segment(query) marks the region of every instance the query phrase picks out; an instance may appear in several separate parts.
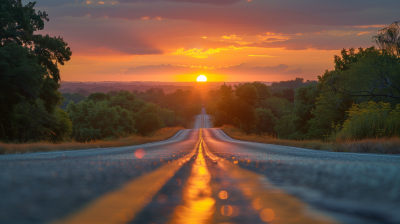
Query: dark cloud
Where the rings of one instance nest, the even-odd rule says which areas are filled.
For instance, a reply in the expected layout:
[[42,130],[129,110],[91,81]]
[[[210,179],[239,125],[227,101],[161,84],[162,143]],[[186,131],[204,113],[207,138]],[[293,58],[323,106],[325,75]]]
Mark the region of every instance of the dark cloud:
[[[163,54],[162,50],[156,47],[146,39],[137,35],[134,31],[127,29],[125,24],[104,23],[104,20],[95,20],[75,18],[62,18],[55,22],[50,21],[46,26],[46,30],[42,31],[44,33],[48,33],[49,35],[62,36],[74,52],[86,54],[107,55],[142,55]],[[62,24],[62,28],[60,28],[60,24]]]
[[[148,1],[138,0],[123,0],[119,2],[131,2],[131,4],[100,5],[93,3],[89,5],[70,4],[55,8],[48,12],[52,16],[65,16],[82,17],[88,15],[95,19],[107,17],[113,19],[139,20],[147,16],[149,20],[160,18],[164,19],[188,21],[194,22],[200,26],[206,26],[211,29],[218,29],[222,32],[237,32],[234,34],[258,34],[264,32],[274,32],[286,34],[316,32],[337,27],[370,25],[377,24],[389,24],[399,19],[400,1],[383,0],[379,4],[375,1],[367,0],[358,0],[348,1],[342,0],[328,1],[307,0],[303,1],[293,0],[255,0],[251,2],[236,0],[224,0],[218,1],[214,0],[152,0]],[[41,5],[45,6],[54,2],[64,2],[69,3],[73,1],[55,1],[44,1]],[[178,4],[176,3],[202,3],[206,4]]]
[[[182,48],[215,48],[241,45],[235,42],[207,39],[200,39],[201,35],[219,37],[232,34],[252,36],[272,32],[277,34],[290,36],[290,40],[280,41],[271,38],[263,42],[245,45],[251,47],[276,48],[284,48],[290,50],[302,50],[310,48],[325,50],[334,50],[351,47],[366,47],[372,45],[371,34],[362,36],[352,35],[343,36],[323,35],[307,35],[295,36],[299,33],[303,34],[321,32],[334,29],[342,30],[355,29],[354,26],[361,26],[379,24],[389,24],[399,19],[400,1],[383,0],[378,3],[371,0],[341,0],[331,1],[309,0],[254,0],[250,2],[243,0],[119,0],[120,4],[111,5],[106,1],[102,6],[96,1],[88,5],[82,0],[43,0],[38,2],[38,6],[43,6],[50,15],[50,23],[46,26],[45,33],[51,27],[62,27],[57,34],[72,40],[71,45],[78,43],[85,48],[106,46],[124,54],[161,54],[165,49]],[[61,18],[72,18],[88,17],[85,28],[81,29],[60,22]],[[97,20],[106,18],[107,22],[97,24]],[[123,22],[128,25],[124,27],[117,25]],[[160,25],[154,25],[154,21],[158,21]],[[129,21],[132,25],[124,22]]]

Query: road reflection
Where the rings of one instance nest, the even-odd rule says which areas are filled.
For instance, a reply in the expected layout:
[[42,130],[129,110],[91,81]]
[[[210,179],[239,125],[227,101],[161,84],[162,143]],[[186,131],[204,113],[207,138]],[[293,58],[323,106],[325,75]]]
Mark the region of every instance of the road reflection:
[[175,211],[171,223],[177,224],[180,223],[185,224],[189,223],[194,224],[199,223],[211,223],[215,209],[215,199],[211,197],[212,193],[212,190],[210,186],[211,176],[210,172],[208,171],[203,153],[203,147],[200,143],[197,157],[193,165],[191,173],[186,186],[183,191],[183,205],[178,206]]

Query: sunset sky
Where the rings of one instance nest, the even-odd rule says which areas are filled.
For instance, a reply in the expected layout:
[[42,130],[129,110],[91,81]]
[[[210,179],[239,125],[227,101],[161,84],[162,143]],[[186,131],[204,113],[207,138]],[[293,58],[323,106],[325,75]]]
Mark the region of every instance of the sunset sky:
[[100,0],[37,0],[37,9],[48,12],[50,20],[40,33],[63,37],[73,52],[72,59],[61,67],[62,81],[195,81],[197,76],[201,74],[207,75],[208,81],[278,81],[301,77],[314,80],[327,69],[333,69],[333,55],[338,55],[343,48],[373,46],[372,37],[380,29],[400,19],[400,0],[337,0],[333,1],[313,0]]

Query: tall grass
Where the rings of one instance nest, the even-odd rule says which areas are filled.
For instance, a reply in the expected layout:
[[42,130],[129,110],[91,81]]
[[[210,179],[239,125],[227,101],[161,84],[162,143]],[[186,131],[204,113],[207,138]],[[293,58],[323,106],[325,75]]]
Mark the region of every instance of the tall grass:
[[400,138],[397,137],[377,139],[351,140],[325,142],[318,140],[301,140],[303,141],[292,140],[278,139],[273,136],[264,134],[260,135],[253,134],[247,135],[239,129],[232,126],[223,125],[220,129],[233,139],[271,144],[289,146],[311,149],[332,151],[335,152],[345,152],[368,153],[395,154],[400,154]]
[[82,143],[83,142],[65,142],[56,144],[47,142],[31,143],[22,144],[6,143],[0,143],[0,155],[8,154],[40,152],[56,151],[75,150],[101,148],[117,147],[135,145],[143,144],[158,141],[165,140],[170,138],[176,134],[180,130],[184,128],[180,127],[172,127],[170,128],[164,128],[157,131],[149,137],[144,137],[136,135],[116,140],[99,140]]
[[400,104],[397,105],[395,109],[392,109],[389,103],[385,103],[381,102],[377,103],[370,101],[370,102],[357,105],[358,104],[353,105],[348,112],[348,118],[345,122],[342,130],[336,134],[334,133],[330,138],[335,138],[339,140],[354,140],[371,139],[400,136]]

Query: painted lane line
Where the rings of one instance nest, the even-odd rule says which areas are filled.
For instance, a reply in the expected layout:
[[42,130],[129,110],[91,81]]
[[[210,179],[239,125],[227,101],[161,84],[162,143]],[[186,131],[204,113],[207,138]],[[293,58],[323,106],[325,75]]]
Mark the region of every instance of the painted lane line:
[[114,224],[129,223],[147,204],[151,202],[154,195],[164,186],[167,181],[171,179],[182,166],[184,164],[189,161],[196,151],[200,143],[200,139],[191,153],[173,162],[166,164],[147,174],[139,177],[126,184],[121,189],[106,193],[85,206],[80,210],[73,214],[62,219],[53,221],[52,224],[96,224],[101,223]]
[[210,184],[211,178],[211,174],[207,168],[205,159],[203,153],[204,150],[202,146],[202,128],[199,132],[200,143],[198,147],[198,151],[196,160],[193,164],[190,176],[186,185],[183,191],[183,201],[182,205],[176,207],[173,216],[173,218],[167,223],[172,224],[206,224],[211,223],[215,209],[215,204],[216,200],[212,196],[212,190]]

